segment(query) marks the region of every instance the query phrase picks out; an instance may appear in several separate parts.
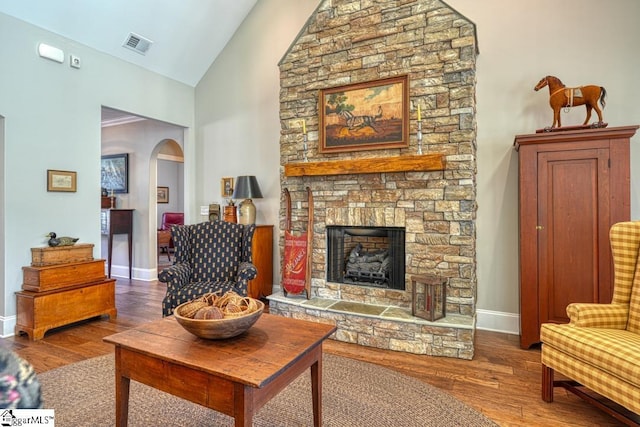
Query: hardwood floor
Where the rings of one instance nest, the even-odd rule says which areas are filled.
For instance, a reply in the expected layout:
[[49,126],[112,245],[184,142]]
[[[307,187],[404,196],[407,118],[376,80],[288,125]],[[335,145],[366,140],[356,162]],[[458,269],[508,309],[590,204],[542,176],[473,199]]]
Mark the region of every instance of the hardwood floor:
[[[541,371],[539,349],[521,350],[517,336],[478,330],[476,334],[475,358],[471,361],[416,355],[370,348],[328,340],[325,345],[325,351],[329,353],[378,364],[418,379],[441,389],[486,415],[502,426],[617,426],[624,425],[562,389],[555,389],[555,403],[547,404],[541,400],[540,383]],[[161,301],[165,292],[165,285],[158,282],[125,281],[117,280],[116,291],[117,318],[113,320],[103,317],[48,331],[42,340],[30,342],[26,336],[13,337],[0,340],[2,345],[12,349],[32,363],[38,373],[83,360],[113,352],[113,346],[102,342],[103,337],[161,317]]]

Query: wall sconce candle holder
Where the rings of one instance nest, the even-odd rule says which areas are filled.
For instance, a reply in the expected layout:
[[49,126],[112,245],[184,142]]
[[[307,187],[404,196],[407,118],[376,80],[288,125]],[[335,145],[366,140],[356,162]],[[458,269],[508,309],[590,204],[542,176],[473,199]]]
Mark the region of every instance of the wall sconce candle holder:
[[412,291],[412,315],[430,321],[435,321],[446,316],[446,289],[447,279],[442,277],[431,275],[411,275]]
[[303,136],[303,160],[304,162],[308,162],[307,154],[308,146],[308,137],[306,133],[304,133]]
[[422,147],[422,124],[420,120],[418,123],[417,135],[418,147],[417,154],[421,155],[423,154]]

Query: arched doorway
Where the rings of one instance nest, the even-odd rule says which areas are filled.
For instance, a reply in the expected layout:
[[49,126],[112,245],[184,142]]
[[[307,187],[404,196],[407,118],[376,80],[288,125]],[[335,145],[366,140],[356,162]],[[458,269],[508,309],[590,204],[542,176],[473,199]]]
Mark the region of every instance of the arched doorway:
[[[183,150],[179,143],[172,139],[163,139],[152,152],[152,164],[155,159],[155,180],[150,178],[150,182],[156,181],[156,205],[155,216],[157,229],[161,229],[163,214],[174,218],[179,214],[184,215],[184,157]],[[173,260],[172,255],[173,249],[171,242],[160,244],[161,235],[156,232],[157,268],[158,273],[163,268],[171,264]]]
[[[171,187],[168,206],[184,211],[184,193],[183,150],[186,128],[168,123],[124,112],[103,107],[102,138],[102,155],[128,153],[129,165],[129,184],[128,193],[117,194],[117,208],[133,209],[133,279],[152,281],[157,280],[157,237],[158,219],[157,186]],[[115,235],[113,246],[112,275],[118,277],[128,277],[128,262],[127,257],[128,247],[126,235]],[[168,175],[162,169],[165,162],[179,165],[175,180],[169,183],[163,182],[162,177]],[[107,251],[107,238],[103,235],[101,247],[102,257],[106,259]],[[158,184],[158,162],[160,162],[160,181]]]

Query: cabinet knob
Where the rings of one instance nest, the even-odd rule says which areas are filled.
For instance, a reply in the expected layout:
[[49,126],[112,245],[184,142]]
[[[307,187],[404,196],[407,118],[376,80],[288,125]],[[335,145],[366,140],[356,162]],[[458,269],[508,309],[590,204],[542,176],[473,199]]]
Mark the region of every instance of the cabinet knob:
[[540,225],[537,225],[536,228],[536,230],[540,230],[544,229],[544,227]]

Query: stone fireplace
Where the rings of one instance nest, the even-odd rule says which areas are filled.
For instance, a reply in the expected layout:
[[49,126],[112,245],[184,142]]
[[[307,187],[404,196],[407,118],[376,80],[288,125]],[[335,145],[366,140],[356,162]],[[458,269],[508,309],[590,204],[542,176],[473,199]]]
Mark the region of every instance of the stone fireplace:
[[[311,298],[289,297],[276,293],[270,297],[270,311],[277,314],[336,324],[335,339],[369,346],[414,353],[472,359],[475,324],[476,273],[475,226],[476,199],[475,60],[477,54],[475,25],[440,0],[396,1],[323,0],[280,62],[281,186],[289,190],[292,202],[292,225],[300,231],[304,230],[309,212],[305,189],[309,186],[314,196],[311,265]],[[409,147],[405,148],[319,153],[318,90],[401,75],[409,75]],[[336,271],[331,259],[340,248],[327,238],[333,229],[349,237],[348,244],[342,243],[343,259],[348,260],[354,240],[362,244],[360,251],[378,255],[382,245],[389,246],[389,235],[379,236],[381,230],[403,230],[402,255],[395,254],[394,259],[402,258],[404,270],[393,281],[394,285],[376,282],[376,277],[351,283]],[[446,278],[446,317],[432,322],[411,316],[411,276],[420,274],[433,274]],[[422,148],[418,150],[417,105],[422,111]],[[280,230],[284,230],[285,206],[282,198]],[[307,139],[303,138],[301,120],[306,123]],[[283,254],[283,236],[281,232],[280,250]]]

